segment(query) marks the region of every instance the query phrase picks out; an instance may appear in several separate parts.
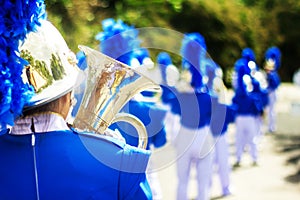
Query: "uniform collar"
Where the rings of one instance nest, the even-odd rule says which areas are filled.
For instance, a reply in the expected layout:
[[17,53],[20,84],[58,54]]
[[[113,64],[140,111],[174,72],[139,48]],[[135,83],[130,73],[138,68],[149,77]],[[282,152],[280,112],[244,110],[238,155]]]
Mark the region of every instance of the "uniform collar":
[[62,116],[57,113],[52,112],[48,112],[46,113],[41,113],[21,118],[15,121],[15,125],[12,128],[10,134],[17,135],[22,135],[36,133],[43,133],[52,131],[69,130],[69,127],[68,127],[66,122]]

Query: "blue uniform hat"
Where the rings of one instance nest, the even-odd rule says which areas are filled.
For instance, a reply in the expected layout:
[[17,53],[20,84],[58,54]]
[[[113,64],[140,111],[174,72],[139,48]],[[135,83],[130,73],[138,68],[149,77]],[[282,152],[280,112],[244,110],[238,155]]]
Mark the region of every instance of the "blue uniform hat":
[[201,69],[201,59],[205,57],[206,53],[206,46],[204,37],[201,34],[197,33],[188,33],[190,34],[186,34],[182,42],[181,54],[183,58],[182,65],[183,68],[186,69],[190,70],[190,71],[192,75],[191,86],[195,88],[199,88],[203,86],[202,80]]
[[99,49],[103,53],[117,60],[126,64],[130,61],[132,51],[137,48],[139,48],[140,42],[138,38],[138,30],[133,27],[126,24],[121,20],[116,21],[110,18],[109,18],[102,21],[103,32],[98,33],[95,38],[100,41]]
[[216,76],[216,70],[218,67],[214,61],[210,58],[206,58],[206,60],[205,58],[203,64],[205,71],[204,78],[203,82],[204,81],[209,91],[212,92],[213,88],[213,81]]
[[46,17],[45,5],[43,0],[27,1],[29,0],[16,0],[12,1],[3,1],[0,10],[0,52],[0,119],[0,126],[4,127],[7,125],[13,125],[15,118],[21,115],[24,106],[34,94],[33,88],[31,88],[28,84],[24,83],[21,76],[23,68],[26,63],[19,55],[19,45],[25,40],[28,33],[35,31],[37,27],[41,25],[40,20],[45,19]]
[[[187,33],[189,34],[185,34],[185,36],[182,42],[181,54],[183,58],[183,63],[182,67],[185,68],[189,68],[191,65],[199,69],[200,69],[200,63],[199,61],[200,57],[205,55],[206,53],[206,45],[204,37],[201,34],[197,33]],[[189,65],[186,65],[186,63],[189,63]]]
[[149,52],[146,48],[137,48],[139,49],[134,49],[133,54],[132,52],[130,59],[129,57],[130,61],[129,62],[133,59],[137,59],[140,65],[142,65],[144,61],[145,58],[149,58],[150,57]]
[[245,59],[241,58],[242,59],[238,59],[235,63],[235,65],[234,65],[237,70],[237,92],[245,93],[246,91],[246,86],[244,82],[244,76],[246,75],[250,75],[250,70]]
[[249,63],[249,61],[254,61],[256,60],[254,51],[250,48],[244,48],[242,51],[242,57],[246,59]]
[[216,72],[215,74],[217,68],[218,68],[217,64],[210,58],[206,58],[208,59],[205,59],[204,63],[205,69],[205,74],[208,78],[212,79],[216,76]]
[[162,101],[166,103],[167,102],[171,99],[175,98],[174,93],[172,92],[174,85],[174,84],[179,78],[179,73],[176,67],[173,65],[171,57],[167,52],[160,52],[157,57],[157,63],[161,73],[162,79],[162,85],[161,83],[162,92],[161,97]]
[[172,64],[172,60],[170,56],[167,52],[162,52],[158,54],[157,59],[157,63],[162,65],[167,66],[171,64]]
[[165,52],[162,52],[158,54],[157,59],[157,63],[160,67],[161,74],[162,76],[163,82],[166,82],[166,70],[167,66],[172,64],[172,60],[169,54]]
[[268,48],[265,54],[265,60],[267,61],[271,59],[274,63],[274,70],[278,70],[280,66],[281,62],[281,53],[278,47],[274,46],[269,48]]
[[[108,19],[104,19],[102,22],[102,28],[104,32],[108,33],[112,33],[113,29],[114,26],[116,22],[115,21],[113,18],[106,18]],[[105,36],[109,36],[107,35],[102,35]]]

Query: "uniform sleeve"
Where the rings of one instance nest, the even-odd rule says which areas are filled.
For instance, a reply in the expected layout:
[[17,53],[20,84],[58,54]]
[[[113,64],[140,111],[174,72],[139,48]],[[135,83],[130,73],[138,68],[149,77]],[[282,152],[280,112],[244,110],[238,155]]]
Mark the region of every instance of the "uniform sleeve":
[[157,134],[153,136],[151,140],[152,141],[151,143],[155,146],[153,147],[157,148],[161,147],[165,145],[167,141],[165,128],[162,128],[161,130],[157,132]]
[[261,94],[262,103],[264,108],[269,104],[269,97],[267,91],[262,91]]
[[233,123],[235,120],[237,108],[237,106],[233,104],[229,105],[227,107],[226,117],[226,121],[229,123]]
[[277,89],[280,84],[280,80],[279,75],[275,72],[271,72],[273,73],[268,74],[268,79],[267,77],[268,83],[268,88],[272,90]]
[[128,145],[125,145],[124,152],[122,160],[119,185],[120,183],[120,189],[119,193],[120,195],[120,199],[133,200],[137,199],[138,200],[148,200],[152,199],[152,195],[150,187],[146,178],[146,174],[145,173],[149,159],[150,155],[150,151],[145,150],[136,148]]
[[175,94],[174,93],[174,88],[168,86],[162,85],[161,86],[162,90],[162,94],[161,98],[163,103],[167,104],[171,103],[169,102],[173,100],[172,99],[176,98]]
[[166,135],[165,124],[164,120],[166,116],[166,110],[160,108],[155,106],[152,106],[149,112],[149,115],[151,119],[151,121],[147,126],[146,128],[150,138],[149,137],[149,142],[151,143],[157,148],[161,147],[166,144],[167,140]]
[[222,134],[222,130],[224,125],[225,127],[226,119],[226,106],[222,104],[218,103],[217,99],[213,99],[212,108],[212,112],[210,124],[210,128],[212,133],[214,137],[217,137]]
[[170,106],[171,110],[172,113],[181,115],[180,104],[178,98],[178,92],[175,88],[171,87],[168,87],[163,90],[162,98],[162,102],[165,104]]
[[213,99],[212,104],[212,114],[210,126],[212,133],[214,137],[217,137],[226,133],[228,126],[228,124],[233,123],[235,119],[236,112],[237,106],[233,104],[232,105],[228,105],[224,104],[218,102],[217,99]]
[[[120,183],[120,188],[124,188],[123,189],[120,193],[120,198],[118,199],[131,200],[151,200],[152,198],[152,193],[145,174],[135,174],[127,173],[123,172],[122,174],[121,172]],[[126,181],[121,181],[123,180],[128,180]]]
[[253,105],[252,113],[255,115],[259,114],[260,116],[263,112],[264,108],[262,99],[260,97],[262,96],[258,95],[250,95],[250,97],[252,100],[254,107]]

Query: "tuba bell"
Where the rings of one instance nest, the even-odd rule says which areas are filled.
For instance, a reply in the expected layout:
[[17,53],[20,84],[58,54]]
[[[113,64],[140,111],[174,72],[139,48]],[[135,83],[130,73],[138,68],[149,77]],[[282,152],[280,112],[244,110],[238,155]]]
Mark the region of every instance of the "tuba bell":
[[138,147],[146,149],[148,138],[146,129],[143,123],[136,117],[127,113],[120,113],[120,111],[127,102],[134,96],[142,91],[150,89],[159,91],[160,87],[145,76],[126,65],[89,47],[80,45],[79,49],[83,51],[87,59],[88,71],[84,94],[77,113],[74,119],[73,124],[74,127],[81,130],[93,131],[99,134],[104,134],[105,132],[112,123],[119,121],[124,121],[133,125],[137,130],[139,137],[139,142]]

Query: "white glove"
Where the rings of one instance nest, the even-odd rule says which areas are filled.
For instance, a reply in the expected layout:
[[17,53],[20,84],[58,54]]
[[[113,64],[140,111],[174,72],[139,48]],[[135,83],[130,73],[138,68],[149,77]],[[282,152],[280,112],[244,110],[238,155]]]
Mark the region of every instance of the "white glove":
[[118,130],[118,129],[113,130],[109,129],[107,129],[104,133],[104,135],[110,136],[119,140],[125,143],[126,143],[126,140],[125,139]]

